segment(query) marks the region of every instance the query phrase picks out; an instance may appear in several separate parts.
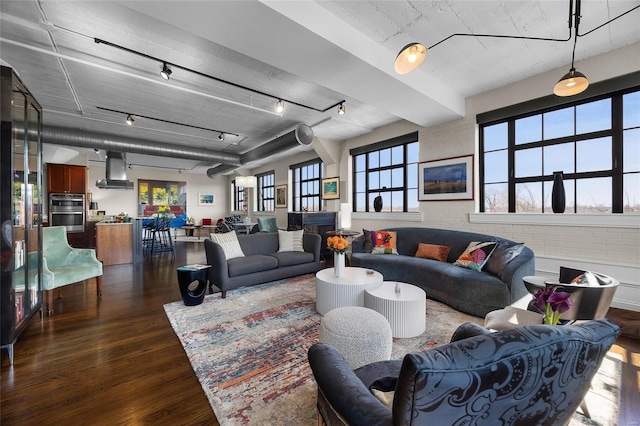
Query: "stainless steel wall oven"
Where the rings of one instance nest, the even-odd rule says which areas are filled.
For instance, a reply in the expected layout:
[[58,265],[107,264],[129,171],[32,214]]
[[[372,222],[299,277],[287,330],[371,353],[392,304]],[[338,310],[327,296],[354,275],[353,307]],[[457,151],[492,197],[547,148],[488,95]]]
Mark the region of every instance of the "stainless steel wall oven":
[[68,232],[84,232],[85,222],[85,194],[50,194],[49,199],[49,226],[66,226]]

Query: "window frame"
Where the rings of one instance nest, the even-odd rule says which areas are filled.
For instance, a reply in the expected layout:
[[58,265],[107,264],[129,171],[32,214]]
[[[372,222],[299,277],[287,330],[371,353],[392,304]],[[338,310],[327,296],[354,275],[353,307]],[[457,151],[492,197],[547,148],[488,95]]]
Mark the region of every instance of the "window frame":
[[[397,193],[402,191],[402,209],[394,208],[393,196],[390,196],[391,203],[383,207],[383,211],[391,213],[405,213],[410,212],[409,207],[409,194],[415,191],[416,212],[419,212],[418,189],[418,172],[420,143],[418,130],[407,134],[364,146],[351,149],[350,154],[352,158],[352,212],[373,212],[373,201],[368,202],[373,194]],[[387,187],[370,189],[370,182],[371,174],[390,171],[393,176],[393,170],[402,169],[403,182],[402,186]],[[401,146],[403,153],[403,161],[401,165],[393,163],[392,157],[387,165],[381,166],[379,161],[378,166],[370,166],[371,154],[380,153],[384,150],[396,148]],[[409,161],[409,147],[412,143],[417,145],[418,154],[413,161]],[[365,180],[364,191],[358,191],[358,173],[364,173]],[[358,170],[358,158],[364,154],[364,170]],[[364,194],[365,203],[364,210],[358,203],[358,194]],[[410,179],[415,179],[416,187],[409,186]],[[414,175],[410,176],[412,167],[416,169]],[[386,206],[389,210],[384,210]]]
[[275,212],[275,170],[264,172],[256,175],[257,181],[257,189],[256,198],[257,200],[256,211],[261,212]]
[[[623,163],[624,131],[640,128],[636,126],[625,129],[623,122],[623,96],[640,91],[640,86],[636,85],[588,97],[584,96],[560,103],[554,99],[553,105],[542,108],[540,100],[531,101],[531,106],[536,107],[527,109],[526,105],[517,105],[514,109],[522,112],[507,117],[502,110],[478,115],[479,133],[479,174],[480,178],[479,191],[479,212],[487,213],[486,194],[485,154],[492,152],[507,151],[507,181],[494,183],[507,183],[507,212],[521,214],[527,212],[518,212],[516,186],[520,184],[533,183],[541,183],[542,187],[540,210],[532,214],[544,214],[551,211],[549,206],[545,206],[546,191],[550,191],[553,178],[553,171],[545,170],[545,158],[543,154],[540,162],[542,174],[531,176],[515,177],[516,153],[529,149],[541,148],[542,153],[545,148],[567,144],[573,144],[573,172],[564,173],[565,184],[573,185],[568,192],[573,198],[567,201],[567,206],[573,209],[565,213],[579,214],[580,207],[578,200],[580,196],[577,190],[578,181],[595,178],[611,178],[611,211],[602,214],[624,213],[624,194],[623,179],[625,175],[639,172],[624,172]],[[569,108],[573,109],[573,131],[571,135],[544,139],[544,121],[541,126],[542,132],[539,140],[516,144],[516,121],[525,118],[539,116],[543,119],[545,114]],[[608,138],[611,142],[611,166],[605,170],[587,171],[578,171],[578,144],[585,141],[596,140],[600,138]],[[577,111],[580,106],[600,101],[610,99],[611,117],[611,125],[609,129],[580,133],[576,130],[577,120]],[[507,147],[485,151],[485,128],[507,123]],[[494,120],[482,119],[493,113],[501,117]]]
[[[292,211],[318,211],[323,211],[323,205],[321,195],[321,182],[324,177],[324,163],[319,157],[305,162],[294,164],[289,167],[292,174]],[[318,166],[318,175],[310,178],[302,179],[303,170]],[[311,185],[318,188],[317,192],[309,193],[308,189],[303,195],[303,186],[309,187]],[[319,210],[309,209],[310,206],[317,205]],[[303,201],[306,201],[306,210],[303,208]]]

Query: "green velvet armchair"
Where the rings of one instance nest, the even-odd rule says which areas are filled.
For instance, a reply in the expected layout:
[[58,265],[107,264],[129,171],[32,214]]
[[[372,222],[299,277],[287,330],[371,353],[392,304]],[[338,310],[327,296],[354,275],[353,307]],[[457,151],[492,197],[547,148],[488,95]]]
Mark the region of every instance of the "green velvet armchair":
[[42,283],[42,289],[45,295],[43,299],[45,306],[45,310],[49,315],[53,315],[53,291],[63,286],[96,277],[97,298],[101,298],[102,272],[102,263],[98,260],[94,249],[79,249],[70,247],[67,240],[66,228],[63,226],[43,227],[43,275],[48,277]]

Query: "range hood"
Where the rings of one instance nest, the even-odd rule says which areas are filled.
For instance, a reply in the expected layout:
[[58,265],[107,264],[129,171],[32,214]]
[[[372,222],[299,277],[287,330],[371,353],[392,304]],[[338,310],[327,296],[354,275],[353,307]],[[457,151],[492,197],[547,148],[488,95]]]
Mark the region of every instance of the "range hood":
[[124,152],[107,151],[106,156],[106,179],[100,179],[96,181],[96,187],[103,189],[125,189],[129,190],[134,188],[133,182],[128,181],[126,175],[126,158]]

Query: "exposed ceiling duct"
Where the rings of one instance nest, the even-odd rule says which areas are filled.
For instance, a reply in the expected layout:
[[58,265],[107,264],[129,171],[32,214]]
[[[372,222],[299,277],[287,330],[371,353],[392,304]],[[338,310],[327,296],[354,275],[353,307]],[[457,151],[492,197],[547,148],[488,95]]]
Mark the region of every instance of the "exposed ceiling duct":
[[229,164],[237,167],[241,166],[240,155],[213,151],[202,148],[196,148],[183,145],[176,145],[152,141],[84,131],[73,129],[48,126],[43,126],[42,141],[46,143],[69,146],[73,146],[111,151],[142,154],[201,161],[205,162]]
[[280,153],[286,150],[294,148],[301,145],[307,146],[312,143],[314,136],[313,130],[308,125],[300,124],[294,130],[241,155],[240,162],[244,164],[276,154]]

